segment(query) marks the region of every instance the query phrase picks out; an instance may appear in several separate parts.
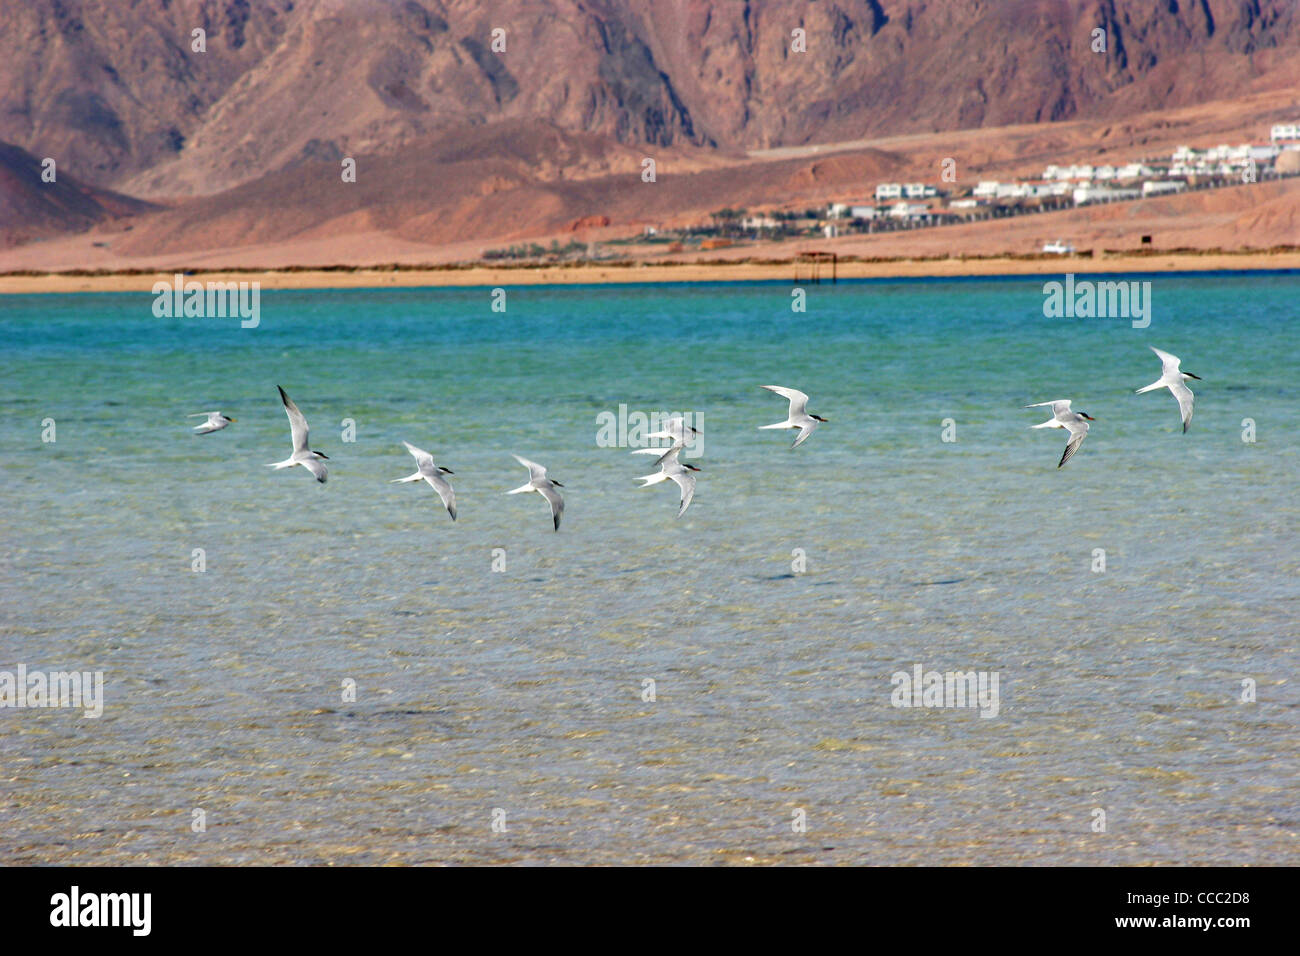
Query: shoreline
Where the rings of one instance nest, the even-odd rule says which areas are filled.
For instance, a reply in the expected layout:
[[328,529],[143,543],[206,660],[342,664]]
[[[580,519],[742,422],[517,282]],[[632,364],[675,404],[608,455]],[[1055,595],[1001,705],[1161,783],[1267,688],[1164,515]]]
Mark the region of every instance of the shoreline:
[[[478,264],[468,266],[308,267],[289,269],[220,269],[187,271],[187,276],[198,281],[257,282],[267,290],[447,287],[477,287],[619,283],[795,281],[796,264],[805,283],[810,282],[808,263],[739,260],[698,262],[514,266],[507,267]],[[1276,252],[1189,252],[1133,254],[1114,253],[1097,256],[950,258],[839,261],[836,270],[839,279],[936,278],[1082,274],[1300,270],[1300,249]],[[176,269],[152,271],[20,274],[0,274],[0,294],[150,291],[157,280],[171,282]],[[822,283],[829,282],[829,267],[822,265]]]

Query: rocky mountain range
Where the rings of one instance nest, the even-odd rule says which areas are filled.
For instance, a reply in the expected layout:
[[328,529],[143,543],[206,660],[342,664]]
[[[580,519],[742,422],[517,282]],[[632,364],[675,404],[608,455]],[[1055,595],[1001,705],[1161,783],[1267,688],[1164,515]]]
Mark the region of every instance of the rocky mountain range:
[[[1152,134],[1164,114],[1217,108],[1225,131],[1233,128],[1232,104],[1250,101],[1250,122],[1295,113],[1300,85],[1300,3],[1288,0],[498,0],[0,0],[0,184],[0,241],[73,234],[126,214],[142,221],[125,247],[133,257],[164,249],[232,247],[352,228],[428,243],[517,235],[524,215],[535,217],[539,236],[593,216],[669,218],[696,208],[688,188],[653,198],[611,197],[609,177],[634,177],[644,156],[709,185],[708,201],[722,205],[770,188],[774,203],[786,200],[802,168],[773,150],[867,140],[845,177],[904,173],[947,134],[1035,125],[1070,137],[1103,138],[1126,127]],[[89,206],[54,203],[29,181],[30,161],[53,156]],[[332,189],[343,157],[359,158],[357,190]],[[987,141],[985,160],[1013,164],[1017,156]],[[916,136],[917,148],[879,147],[870,140]],[[498,209],[514,189],[526,200],[506,219]],[[200,215],[217,230],[203,236]]]

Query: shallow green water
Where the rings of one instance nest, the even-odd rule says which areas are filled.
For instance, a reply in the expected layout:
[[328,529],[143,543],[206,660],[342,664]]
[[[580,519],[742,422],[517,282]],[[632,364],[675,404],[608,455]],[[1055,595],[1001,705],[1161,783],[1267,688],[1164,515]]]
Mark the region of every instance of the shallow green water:
[[[150,295],[13,296],[0,298],[0,668],[103,670],[107,702],[99,721],[70,710],[0,709],[0,848],[10,862],[463,862],[1278,863],[1294,859],[1297,824],[1297,424],[1300,275],[1153,277],[1153,321],[1043,318],[1042,280],[873,282],[811,287],[807,315],[791,315],[785,284],[509,289],[507,313],[492,313],[488,289],[263,293],[257,330],[228,319],[155,319]],[[704,438],[696,503],[677,521],[674,487],[636,488],[650,460],[597,444],[599,414],[629,410],[696,412]],[[891,675],[914,666],[999,672],[1001,711],[893,708]],[[329,484],[262,467],[290,451],[277,382],[300,404],[331,467]],[[1174,353],[1198,376],[1196,416],[1185,436],[1169,393],[1133,394],[1161,371],[1148,344]],[[1058,472],[1063,433],[1028,429],[1047,416],[1020,406],[1058,397],[1098,418],[1079,455]],[[760,384],[802,387],[829,423],[793,452],[789,434],[757,430],[786,411]],[[403,438],[453,469],[461,516],[453,525],[429,487],[386,483],[412,471]],[[525,479],[511,452],[542,462],[565,484],[567,510],[558,535],[539,496],[503,496]],[[187,413],[219,408],[240,420],[225,432],[192,438]],[[1242,679],[1257,681],[1258,703],[1240,702]],[[1107,833],[1091,832],[1094,808],[1106,809]],[[56,420],[57,442],[41,442],[43,419]],[[206,811],[207,832],[191,831],[193,809]],[[944,418],[955,420],[957,442],[941,441]],[[193,548],[205,550],[206,572],[191,571]]]

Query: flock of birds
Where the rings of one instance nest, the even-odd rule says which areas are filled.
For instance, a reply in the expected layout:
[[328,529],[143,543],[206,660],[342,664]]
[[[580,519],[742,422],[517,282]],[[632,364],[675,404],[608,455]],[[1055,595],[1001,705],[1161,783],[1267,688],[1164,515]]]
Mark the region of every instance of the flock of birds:
[[[1193,411],[1194,395],[1184,382],[1189,378],[1201,380],[1199,376],[1181,371],[1179,358],[1154,347],[1149,347],[1160,358],[1162,365],[1162,375],[1156,382],[1135,391],[1139,394],[1162,388],[1168,388],[1178,402],[1184,433],[1188,430]],[[1084,412],[1071,411],[1071,400],[1054,400],[1025,406],[1025,408],[1051,406],[1053,419],[1030,428],[1065,428],[1069,433],[1069,439],[1057,467],[1062,467],[1077,451],[1089,431],[1089,422],[1096,420]]]
[[[669,448],[637,448],[632,454],[656,454],[658,471],[639,478],[642,488],[670,480],[679,487],[681,495],[677,517],[681,517],[693,501],[699,467],[679,461],[680,450],[700,432],[679,416],[666,418],[660,431],[648,434],[646,438],[671,441]],[[277,470],[301,465],[321,483],[327,482],[327,455],[309,448],[309,427],[303,414],[281,386],[277,387],[290,424],[293,451],[287,459],[266,465]],[[1139,394],[1167,387],[1178,403],[1185,434],[1191,421],[1194,395],[1184,382],[1200,377],[1180,370],[1180,358],[1151,346],[1163,365],[1159,380],[1135,391]],[[1059,469],[1077,452],[1095,419],[1084,412],[1071,411],[1071,399],[1030,404],[1023,407],[1052,407],[1053,419],[1030,428],[1063,428],[1069,432],[1068,442],[1058,465]],[[457,515],[454,489],[445,476],[454,474],[451,470],[437,465],[430,453],[403,441],[403,445],[416,461],[416,471],[407,477],[394,479],[392,483],[426,482],[437,492],[453,522]],[[798,389],[771,385],[760,386],[789,400],[787,420],[758,427],[762,429],[795,429],[799,432],[790,448],[803,444],[826,419],[807,411],[809,396]],[[529,482],[505,494],[538,493],[549,503],[554,529],[558,532],[565,502],[557,489],[564,485],[548,476],[546,468],[519,455],[512,456],[529,471]],[[201,436],[221,430],[238,420],[217,411],[193,414],[208,420],[192,429]]]

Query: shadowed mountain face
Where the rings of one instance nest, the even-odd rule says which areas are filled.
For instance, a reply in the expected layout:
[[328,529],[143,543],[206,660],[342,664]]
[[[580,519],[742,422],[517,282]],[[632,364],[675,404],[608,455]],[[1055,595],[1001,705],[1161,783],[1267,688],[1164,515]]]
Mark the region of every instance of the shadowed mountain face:
[[[321,147],[345,154],[386,151],[449,129],[510,119],[542,119],[567,130],[601,134],[627,145],[755,149],[913,132],[1127,115],[1221,98],[1227,91],[1285,84],[1274,68],[1300,55],[1300,5],[1291,0],[942,0],[715,0],[315,0],[183,0],[127,4],[116,0],[0,0],[0,138],[59,159],[86,181],[145,196],[211,194],[265,174]],[[1093,29],[1106,30],[1106,53],[1093,52]],[[794,30],[804,30],[807,52],[792,52]],[[195,29],[204,30],[206,53],[192,50]]]
[[0,142],[0,247],[71,232],[78,232],[110,219],[153,209],[149,204],[105,190],[87,186],[54,165],[54,182],[47,182],[41,177],[45,168],[40,160],[15,145]]
[[[145,256],[158,247],[204,252],[252,243],[270,244],[317,240],[346,234],[376,232],[415,243],[461,239],[514,240],[531,236],[576,233],[592,220],[622,224],[663,221],[688,210],[699,218],[722,206],[760,202],[768,195],[807,195],[823,184],[846,190],[898,167],[897,157],[875,149],[813,162],[801,159],[766,163],[742,171],[696,163],[686,172],[672,163],[653,186],[640,181],[640,152],[593,134],[571,133],[544,123],[508,120],[485,127],[460,128],[416,143],[401,151],[358,159],[356,183],[341,183],[338,161],[327,157],[306,159],[215,196],[199,197],[150,217],[133,235],[115,240],[114,249],[124,255]],[[365,251],[364,244],[338,254],[345,260]]]

